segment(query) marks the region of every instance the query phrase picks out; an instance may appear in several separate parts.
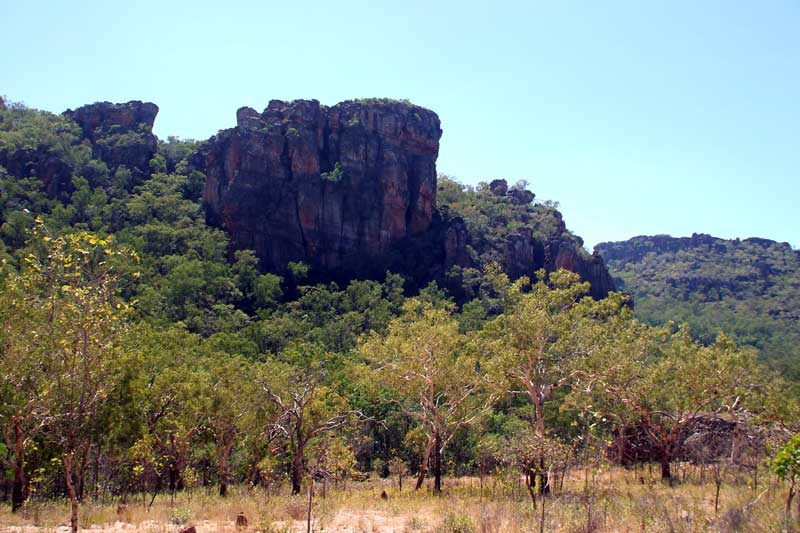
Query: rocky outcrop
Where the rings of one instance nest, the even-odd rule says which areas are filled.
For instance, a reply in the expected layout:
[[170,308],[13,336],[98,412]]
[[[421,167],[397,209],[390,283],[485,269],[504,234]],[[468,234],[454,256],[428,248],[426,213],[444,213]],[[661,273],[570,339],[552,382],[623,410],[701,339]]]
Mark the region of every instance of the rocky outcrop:
[[550,271],[562,268],[578,273],[583,280],[591,282],[589,294],[596,299],[607,297],[609,292],[616,290],[615,282],[609,273],[602,257],[599,253],[594,252],[590,255],[574,245],[566,245],[561,241],[549,242],[549,256],[555,258],[550,262],[545,262],[545,268]]
[[[0,148],[0,164],[10,175],[20,178],[35,176],[43,182],[44,189],[51,198],[68,201],[73,189],[73,176],[82,176],[87,178],[91,187],[105,186],[109,177],[119,166],[125,166],[131,173],[129,188],[150,176],[149,163],[157,151],[157,140],[151,129],[159,108],[154,104],[134,101],[123,104],[97,103],[81,107],[74,111],[68,110],[60,116],[45,114],[42,118],[52,130],[47,134],[47,128],[40,125],[33,129],[31,138],[24,143]],[[82,144],[91,147],[92,158],[104,162],[110,172],[86,164],[84,157],[65,156],[65,151],[82,150]]]
[[99,102],[81,107],[73,111],[68,109],[63,114],[77,123],[82,129],[83,137],[91,142],[94,157],[106,163],[111,170],[121,165],[126,166],[139,179],[145,177],[149,171],[149,163],[157,151],[157,140],[152,130],[159,108],[153,103],[137,101],[131,101],[126,103]]
[[0,166],[12,176],[19,178],[33,176],[37,177],[42,181],[44,190],[51,198],[68,199],[65,195],[71,188],[72,167],[65,162],[57,153],[53,153],[47,146],[37,146],[21,148],[11,151],[0,150]]
[[[69,188],[73,170],[63,156],[64,146],[77,141],[77,132],[70,136],[70,124],[60,118],[42,115],[42,123],[29,130],[24,137],[24,142],[20,142],[23,137],[11,138],[11,142],[0,143],[0,170],[18,179],[37,177],[42,181],[44,189],[50,197],[68,200],[67,196],[59,195]],[[24,105],[9,103],[8,106],[0,96],[0,130],[12,131],[16,129],[15,122],[20,119],[15,118],[16,113],[23,113],[25,109]],[[4,121],[10,121],[7,125]]]
[[206,173],[205,199],[210,220],[226,227],[236,248],[253,248],[267,269],[282,270],[289,261],[306,261],[319,271],[335,271],[340,275],[365,275],[386,267],[387,258],[413,241],[428,242],[435,221],[441,225],[441,217],[435,217],[436,166],[441,130],[438,116],[429,110],[403,102],[381,100],[347,101],[328,108],[311,99],[288,102],[273,100],[262,113],[246,107],[237,111],[237,126],[213,137],[192,159],[192,166]]
[[583,280],[590,282],[590,295],[595,298],[603,298],[616,289],[614,281],[608,272],[602,257],[598,253],[589,254],[577,243],[567,238],[555,237],[543,243],[535,238],[531,229],[524,227],[508,234],[505,241],[505,248],[500,259],[501,264],[510,277],[515,278],[525,275],[529,276],[535,271],[541,268],[552,271],[562,268],[578,273]]
[[[747,454],[762,451],[767,436],[766,432],[757,428],[750,427],[743,421],[726,419],[718,416],[697,415],[691,418],[677,435],[669,453],[669,461],[686,461],[698,464],[713,464],[723,458],[737,465]],[[621,433],[615,429],[615,437],[606,451],[609,458],[619,464],[630,466],[637,463],[660,463],[664,458],[664,451],[657,440],[653,440],[652,433],[645,427],[640,425],[625,428]]]
[[[236,249],[254,249],[265,269],[282,272],[291,260],[310,263],[315,280],[381,276],[387,269],[404,274],[417,287],[432,279],[443,279],[453,266],[480,268],[485,259],[477,257],[465,220],[436,205],[436,161],[442,132],[437,114],[406,102],[373,99],[344,102],[328,108],[315,100],[271,101],[263,113],[247,107],[237,110],[237,126],[220,132],[191,157],[190,168],[206,174],[204,198],[209,222],[226,228]],[[501,248],[487,260],[499,261],[512,278],[531,274],[538,269],[568,268],[592,283],[591,295],[601,298],[615,287],[600,257],[585,252],[580,241],[567,232],[559,213],[553,209],[554,233],[546,239],[524,224],[503,237]],[[533,213],[534,194],[519,186],[509,187],[504,179],[491,182],[489,190],[516,213]],[[510,222],[500,214],[491,223],[502,230]]]
[[[582,240],[568,232],[560,212],[554,209],[549,212],[554,221],[553,227],[549,229],[548,238],[535,235],[533,225],[524,225],[507,234],[504,239],[504,246],[500,252],[499,261],[506,272],[514,279],[524,275],[530,276],[533,272],[541,268],[550,271],[562,268],[578,273],[583,280],[591,282],[590,293],[594,298],[602,298],[615,289],[615,284],[606,267],[602,257],[598,253],[590,254],[584,250]],[[529,206],[535,198],[535,193],[518,186],[509,188],[506,180],[498,179],[489,183],[489,191],[501,201],[517,206]],[[502,219],[499,224],[505,225],[507,221]]]
[[519,186],[516,186],[509,188],[506,179],[495,179],[489,183],[489,188],[493,195],[501,197],[506,197],[510,200],[512,204],[519,205],[530,205],[536,197],[534,193]]

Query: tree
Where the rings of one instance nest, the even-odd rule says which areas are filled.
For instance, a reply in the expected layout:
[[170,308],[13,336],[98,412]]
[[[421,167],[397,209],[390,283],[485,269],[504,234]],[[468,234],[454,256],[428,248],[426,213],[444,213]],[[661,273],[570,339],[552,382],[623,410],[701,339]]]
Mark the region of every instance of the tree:
[[434,492],[441,492],[442,453],[459,428],[476,420],[484,411],[476,402],[480,379],[475,370],[475,359],[468,351],[467,338],[458,332],[458,323],[447,308],[437,308],[418,299],[411,299],[404,302],[402,315],[391,322],[385,335],[374,333],[360,346],[360,353],[371,362],[381,380],[399,395],[406,414],[416,419],[427,436],[427,443],[420,466],[416,487],[420,488],[426,474],[430,454],[433,452]]
[[136,257],[129,251],[114,247],[110,238],[101,238],[84,231],[55,238],[49,237],[41,224],[37,229],[34,251],[25,258],[23,269],[13,282],[19,285],[21,297],[20,305],[30,308],[32,314],[21,315],[32,320],[24,325],[32,339],[32,351],[39,359],[37,363],[43,370],[41,391],[36,401],[41,418],[61,452],[67,489],[71,503],[71,527],[74,532],[78,527],[78,492],[76,488],[75,458],[84,458],[93,437],[95,418],[114,385],[112,365],[120,353],[120,342],[126,327],[125,318],[129,310],[128,306],[118,295],[126,264]]
[[226,496],[229,479],[229,461],[231,452],[242,427],[243,419],[250,408],[250,399],[257,393],[252,388],[250,365],[243,358],[216,352],[208,356],[204,362],[210,381],[209,394],[210,400],[209,423],[214,439],[218,464],[219,486],[219,496]]
[[44,323],[46,319],[41,309],[28,306],[27,283],[21,276],[10,275],[4,281],[0,298],[0,344],[2,350],[0,360],[0,375],[3,379],[0,385],[0,426],[5,444],[14,460],[9,460],[8,468],[14,472],[12,487],[12,512],[18,511],[28,497],[29,483],[26,471],[26,449],[43,424],[43,396],[46,392],[45,386],[47,377],[39,364],[41,347],[31,333],[31,325]]
[[507,463],[519,469],[525,477],[525,482],[534,510],[536,506],[536,494],[542,492],[542,487],[536,487],[537,483],[546,482],[551,478],[549,474],[558,464],[565,464],[569,455],[570,449],[558,440],[547,437],[541,437],[538,433],[526,432],[510,436],[502,447],[502,459]]
[[127,358],[121,365],[122,372],[129,373],[127,395],[119,401],[131,402],[130,417],[137,420],[136,440],[131,447],[134,462],[146,492],[149,483],[154,499],[162,486],[162,473],[166,473],[169,491],[173,494],[184,487],[184,474],[189,458],[189,454],[201,433],[205,430],[211,412],[210,381],[208,374],[198,363],[203,361],[204,354],[200,338],[180,328],[159,329],[145,324],[138,324],[129,334],[125,345]]
[[606,372],[596,390],[607,397],[605,404],[614,412],[617,419],[629,420],[632,428],[640,437],[637,447],[647,448],[638,455],[652,457],[660,461],[662,480],[672,480],[670,464],[683,450],[685,434],[705,416],[724,416],[737,420],[755,409],[760,409],[760,399],[768,378],[758,364],[756,352],[737,348],[732,340],[722,335],[711,346],[703,346],[693,341],[689,330],[685,327],[666,337],[663,330],[640,330],[641,334],[655,336],[643,344],[649,347],[646,351],[620,349],[614,355],[616,363],[611,366],[613,373]]
[[785,510],[787,517],[790,516],[792,501],[795,495],[797,481],[800,479],[800,434],[796,434],[780,449],[775,458],[773,464],[773,470],[779,478],[789,483],[789,491],[787,497]]
[[408,469],[405,462],[401,457],[395,456],[389,461],[388,466],[389,471],[391,475],[396,475],[398,478],[398,490],[402,491],[403,476],[408,474]]
[[292,347],[283,352],[280,359],[274,359],[263,363],[256,373],[258,386],[277,412],[276,419],[272,424],[273,430],[287,441],[291,458],[291,472],[292,494],[299,494],[306,469],[306,454],[313,439],[351,424],[361,414],[350,409],[347,400],[325,381],[329,376],[329,369],[324,365],[331,359],[324,351],[313,345],[301,344]]
[[[590,284],[581,282],[577,274],[563,270],[548,274],[541,269],[536,275],[538,279],[529,293],[521,293],[525,280],[518,280],[508,291],[509,309],[486,326],[483,335],[487,374],[497,390],[502,393],[527,397],[533,406],[531,425],[538,442],[546,442],[548,435],[546,424],[546,409],[558,390],[563,389],[581,374],[580,363],[592,350],[593,338],[583,336],[583,323],[605,315],[622,313],[623,298],[616,296],[601,304],[585,296]],[[540,456],[540,467],[537,471],[539,492],[543,494],[549,491],[545,456]],[[544,453],[548,446],[537,446]]]

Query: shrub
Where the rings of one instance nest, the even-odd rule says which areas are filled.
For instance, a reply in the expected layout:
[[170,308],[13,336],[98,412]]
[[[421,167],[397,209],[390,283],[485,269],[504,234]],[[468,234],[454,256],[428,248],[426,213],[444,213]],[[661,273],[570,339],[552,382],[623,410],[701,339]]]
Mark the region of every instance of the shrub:
[[473,533],[475,530],[475,525],[473,520],[467,515],[459,513],[451,512],[446,514],[441,524],[437,529],[437,533]]

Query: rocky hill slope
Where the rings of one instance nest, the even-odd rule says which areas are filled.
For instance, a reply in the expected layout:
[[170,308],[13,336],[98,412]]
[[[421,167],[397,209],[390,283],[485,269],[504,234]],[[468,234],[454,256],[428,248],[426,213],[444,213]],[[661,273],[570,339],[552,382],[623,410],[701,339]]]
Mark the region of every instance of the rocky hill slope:
[[[458,297],[469,298],[474,280],[488,262],[499,262],[512,277],[563,267],[577,272],[592,285],[592,295],[601,299],[615,286],[600,257],[587,254],[580,239],[568,231],[555,207],[534,203],[534,193],[499,180],[472,189],[438,177],[436,165],[442,128],[436,113],[405,101],[366,98],[327,107],[314,100],[272,101],[262,113],[246,107],[236,112],[236,125],[203,142],[159,141],[151,131],[159,109],[155,104],[137,101],[118,104],[100,102],[56,115],[12,105],[0,113],[0,175],[5,191],[0,198],[6,221],[7,246],[20,246],[32,211],[55,215],[56,224],[78,224],[95,230],[132,233],[131,226],[155,215],[138,212],[143,199],[168,192],[204,207],[207,223],[228,232],[231,260],[236,250],[254,250],[263,270],[286,274],[289,263],[302,262],[310,266],[308,281],[347,281],[358,278],[382,278],[388,270],[404,275],[411,291],[435,280]],[[157,235],[151,222],[135,230],[143,236],[141,247],[163,250],[186,245],[172,236]],[[436,202],[440,190],[446,191],[442,201]]]
[[210,221],[227,229],[236,248],[253,248],[267,268],[281,272],[291,260],[309,262],[315,275],[335,279],[379,276],[388,269],[410,275],[415,281],[442,280],[451,269],[480,268],[489,260],[499,261],[512,276],[530,275],[539,268],[555,269],[561,267],[576,271],[592,284],[592,295],[603,298],[614,286],[600,258],[585,253],[579,240],[572,239],[556,210],[557,221],[547,233],[535,232],[536,219],[545,216],[545,209],[534,210],[532,192],[508,188],[503,180],[496,180],[482,203],[506,214],[492,221],[503,235],[490,254],[469,227],[472,211],[461,211],[456,201],[449,211],[438,206],[436,161],[442,129],[436,113],[407,102],[376,99],[343,102],[329,108],[314,100],[272,101],[262,113],[243,107],[237,113],[237,126],[212,137],[191,159],[192,168],[206,174],[205,198]]
[[689,322],[696,336],[710,342],[721,329],[741,342],[759,348],[767,361],[796,378],[800,377],[800,261],[800,253],[788,244],[758,238],[726,240],[703,234],[695,234],[690,237],[676,238],[665,235],[635,237],[627,241],[600,243],[595,248],[604,258],[620,289],[633,295],[638,316],[653,324],[666,321]]

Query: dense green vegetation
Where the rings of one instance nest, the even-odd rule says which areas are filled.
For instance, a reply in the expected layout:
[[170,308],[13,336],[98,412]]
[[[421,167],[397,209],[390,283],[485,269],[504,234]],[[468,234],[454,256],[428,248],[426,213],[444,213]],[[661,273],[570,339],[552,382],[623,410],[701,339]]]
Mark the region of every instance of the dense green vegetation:
[[[634,319],[621,294],[598,301],[586,296],[590,287],[571,272],[538,272],[513,280],[497,266],[501,232],[524,227],[542,235],[581,242],[567,231],[555,206],[513,201],[483,185],[473,190],[445,177],[440,182],[441,203],[464,218],[475,236],[471,250],[487,268],[451,273],[447,283],[407,294],[403,277],[388,272],[383,279],[308,285],[308,266],[292,263],[285,277],[260,271],[254,252],[243,249],[230,256],[225,233],[206,224],[200,198],[204,175],[188,171],[186,162],[197,143],[172,138],[161,143],[146,175],[137,177],[122,164],[108,166],[67,119],[13,105],[0,112],[0,161],[18,161],[22,149],[33,164],[23,168],[0,168],[0,276],[0,430],[1,497],[18,509],[32,498],[70,497],[73,529],[77,528],[79,501],[102,494],[118,495],[172,493],[197,485],[215,485],[224,497],[231,483],[270,486],[286,481],[297,494],[310,477],[338,479],[372,469],[383,475],[411,470],[420,486],[430,470],[438,493],[444,474],[523,472],[533,504],[551,489],[550,480],[570,466],[604,458],[612,444],[624,452],[629,434],[649,435],[636,460],[659,462],[664,479],[671,479],[670,463],[688,456],[681,439],[703,417],[720,417],[764,431],[768,441],[797,422],[796,406],[781,380],[757,363],[755,351],[739,348],[724,334],[706,344],[693,342],[685,328],[647,326]],[[39,160],[54,161],[69,181],[49,190]],[[747,456],[762,465],[769,450],[762,446]]]
[[[509,188],[512,194],[498,194],[493,192],[489,184],[481,183],[476,187],[467,186],[448,176],[439,175],[437,201],[455,215],[461,216],[467,223],[472,239],[472,248],[483,264],[500,259],[502,237],[511,232],[523,229],[529,229],[537,240],[543,242],[556,238],[562,238],[573,242],[580,248],[583,244],[582,240],[567,230],[565,226],[557,204],[549,201],[533,203],[534,195],[527,190],[527,182],[521,181]],[[521,194],[515,196],[515,191]]]
[[672,238],[667,236],[637,237],[625,242],[601,243],[597,248],[606,260],[609,269],[618,282],[619,289],[633,295],[636,316],[652,325],[672,321],[689,324],[694,336],[706,343],[712,342],[722,330],[739,343],[759,349],[765,361],[795,381],[800,380],[800,254],[787,244],[762,239],[724,240],[705,235],[695,235],[690,238]]

